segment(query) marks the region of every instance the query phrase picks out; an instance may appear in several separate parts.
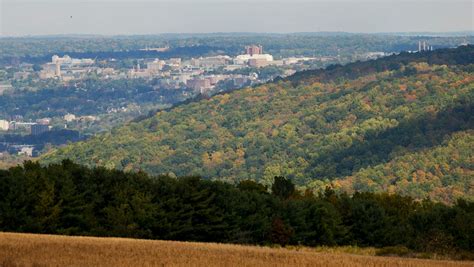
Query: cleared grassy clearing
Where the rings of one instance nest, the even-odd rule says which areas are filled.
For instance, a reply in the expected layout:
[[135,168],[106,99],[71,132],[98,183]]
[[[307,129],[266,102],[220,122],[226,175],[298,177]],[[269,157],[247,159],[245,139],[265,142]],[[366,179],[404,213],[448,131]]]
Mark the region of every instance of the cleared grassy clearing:
[[[9,233],[0,233],[0,266],[4,267],[17,266],[270,266],[411,266],[473,266],[474,262],[441,261],[387,257],[378,257],[343,253],[344,249],[340,250],[334,250],[330,253],[317,251],[309,249],[288,249],[208,243],[200,243],[165,241],[144,240],[119,238],[73,237],[65,236]],[[371,254],[370,250],[361,253]]]

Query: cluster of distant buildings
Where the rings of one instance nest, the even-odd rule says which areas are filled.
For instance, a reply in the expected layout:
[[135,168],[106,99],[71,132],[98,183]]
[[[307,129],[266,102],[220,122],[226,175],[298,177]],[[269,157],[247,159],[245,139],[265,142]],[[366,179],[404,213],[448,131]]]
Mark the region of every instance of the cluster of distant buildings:
[[13,87],[11,83],[7,82],[3,81],[5,82],[0,82],[0,95],[1,95],[5,92],[7,92],[13,90]]
[[[4,119],[0,119],[0,132],[12,131],[19,131],[26,132],[32,135],[39,135],[49,131],[52,128],[51,123],[51,118],[44,118],[38,119],[33,122],[27,122],[23,121],[22,116],[15,116],[14,120],[9,121]],[[89,116],[91,115],[83,116],[77,116],[69,113],[63,116],[63,121],[67,123],[74,122],[91,122],[99,119],[95,116]]]
[[[19,64],[20,71],[13,73],[13,80],[24,80],[36,76],[40,79],[44,80],[49,79],[59,79],[65,82],[82,79],[90,73],[97,72],[95,73],[100,73],[103,69],[94,66],[95,60],[86,58],[82,59],[71,58],[70,56],[66,55],[62,57],[54,54],[50,62],[41,65],[41,70],[35,70],[34,64],[24,63]],[[12,83],[0,80],[0,95],[13,89]]]
[[[156,79],[156,89],[189,89],[197,93],[207,93],[217,87],[219,83],[224,82],[226,86],[238,88],[268,81],[264,77],[260,77],[255,73],[239,74],[238,69],[249,67],[256,68],[271,66],[281,67],[284,76],[293,74],[297,65],[310,61],[317,61],[322,62],[337,61],[337,57],[324,56],[316,57],[291,57],[275,60],[271,54],[265,52],[262,45],[248,45],[243,53],[234,57],[226,55],[220,55],[187,59],[178,58],[162,59],[138,59],[139,63],[127,70],[111,68],[107,61],[114,63],[115,59],[106,60],[104,67],[99,67],[95,59],[88,58],[78,59],[66,55],[62,57],[57,55],[52,56],[51,61],[42,65],[40,70],[33,70],[33,64],[20,64],[21,71],[15,73],[13,79],[17,80],[26,79],[36,72],[39,79],[56,79],[66,82],[84,79],[91,74],[100,79]],[[13,89],[10,83],[0,84],[0,96],[3,92]],[[162,48],[147,48],[141,50],[164,52],[170,47]],[[379,52],[373,52],[366,58],[374,58],[384,55]]]
[[44,119],[39,119],[34,122],[26,122],[13,120],[11,121],[4,120],[0,120],[0,131],[13,131],[24,130],[28,131],[31,135],[39,135],[50,130],[50,119],[48,118],[42,118]]
[[[133,79],[138,78],[159,80],[157,87],[165,89],[182,89],[187,88],[202,93],[214,88],[220,81],[229,81],[236,87],[262,82],[254,72],[249,75],[235,74],[235,70],[246,67],[259,68],[272,65],[277,66],[288,66],[311,60],[327,61],[335,58],[331,57],[320,57],[316,58],[302,57],[293,57],[275,60],[271,54],[265,53],[262,45],[250,45],[245,47],[244,53],[233,57],[226,55],[220,55],[205,57],[193,58],[186,60],[179,58],[142,60],[130,69],[126,71],[109,67],[98,67],[95,59],[86,58],[82,59],[73,58],[67,55],[61,57],[57,55],[52,56],[51,61],[42,65],[37,74],[40,79],[59,79],[65,82],[82,79],[92,72],[100,79]],[[21,71],[14,74],[14,79],[26,79],[33,73],[32,64],[21,64]],[[11,84],[0,84],[0,93],[11,89]],[[170,48],[146,48],[145,51],[165,51]],[[290,70],[284,74],[293,74]]]
[[[90,58],[80,59],[72,58],[67,55],[61,57],[57,55],[52,56],[51,62],[41,65],[42,69],[38,74],[40,79],[45,79],[58,78],[64,81],[69,81],[82,78],[87,73],[94,72],[104,78],[116,79],[125,78],[168,78],[172,81],[167,81],[164,83],[174,84],[177,82],[187,85],[188,80],[192,88],[202,83],[207,85],[208,81],[212,85],[214,80],[221,80],[229,77],[215,77],[211,78],[207,81],[200,81],[207,78],[200,77],[207,71],[222,68],[226,71],[230,71],[245,67],[251,67],[258,68],[270,65],[284,65],[295,64],[300,61],[309,60],[311,58],[291,58],[284,60],[274,61],[273,56],[269,54],[264,54],[262,45],[252,45],[245,47],[245,54],[239,55],[233,58],[226,55],[222,55],[207,57],[194,58],[185,61],[180,58],[171,58],[167,60],[156,59],[145,62],[144,66],[138,64],[124,73],[112,68],[99,68],[94,66],[95,60]],[[166,51],[166,49],[153,48],[151,49],[147,48],[146,50]],[[19,73],[16,78],[22,78],[28,73]]]
[[[309,61],[328,62],[332,61],[337,62],[338,57],[334,56],[302,57],[292,57],[276,59],[270,54],[265,52],[262,45],[248,45],[243,53],[234,57],[226,55],[220,55],[187,59],[178,58],[162,59],[139,59],[139,63],[127,70],[108,67],[98,67],[95,59],[85,58],[81,59],[73,58],[67,55],[61,57],[57,55],[52,56],[51,61],[42,65],[37,74],[40,79],[58,79],[65,82],[83,79],[91,74],[100,79],[156,79],[156,89],[189,89],[199,93],[206,93],[215,88],[222,82],[235,88],[266,82],[263,77],[259,77],[256,73],[238,74],[238,69],[249,67],[256,68],[271,66],[281,67],[283,76],[292,75],[299,65]],[[31,64],[20,64],[21,71],[14,74],[14,79],[26,79],[34,72]],[[370,59],[385,56],[384,52],[370,52],[365,55],[366,59]],[[5,91],[12,89],[11,84],[0,84],[0,95]],[[170,47],[162,48],[146,48],[141,50],[164,52]],[[111,64],[116,59],[109,59]],[[427,49],[424,42],[422,48]]]
[[433,51],[433,46],[429,45],[426,41],[419,41],[418,44],[418,52],[427,51]]
[[[235,74],[231,72],[245,67],[258,68],[274,65],[280,66],[296,64],[303,61],[316,60],[316,58],[300,57],[287,58],[280,60],[275,60],[271,54],[265,53],[261,45],[246,46],[244,54],[233,57],[226,55],[221,55],[206,57],[194,58],[187,60],[183,60],[180,58],[173,58],[166,60],[155,59],[144,63],[147,67],[145,68],[138,64],[127,72],[127,78],[160,78],[158,87],[168,89],[179,89],[184,87],[201,93],[205,93],[214,88],[219,82],[226,81],[230,81],[236,88],[256,83],[261,81],[256,73],[250,73],[249,75]],[[215,74],[217,69],[220,74]],[[321,60],[330,60],[325,58]]]
[[[51,125],[51,118],[42,118],[35,121],[25,122],[21,115],[15,115],[10,122],[4,119],[0,119],[0,133],[2,132],[16,134],[28,134],[34,136],[38,136],[51,131],[53,127]],[[36,154],[39,152],[35,150],[37,145],[4,142],[0,142],[0,156],[4,153],[1,151],[7,151],[11,154],[13,153],[18,155],[33,156],[35,151]],[[77,116],[69,113],[63,116],[63,120],[65,123],[65,128],[67,128],[67,123],[76,122],[91,122],[99,119],[95,116]]]
[[73,80],[79,78],[84,74],[91,71],[91,67],[96,61],[92,59],[76,59],[66,55],[64,57],[60,57],[57,55],[53,55],[50,63],[42,64],[42,69],[39,73],[40,79],[59,78],[65,81]]
[[4,156],[6,151],[7,152],[11,153],[13,152],[18,155],[22,155],[26,156],[31,157],[33,156],[33,152],[35,148],[35,146],[33,145],[27,145],[23,144],[21,145],[9,145],[7,150],[1,150],[4,152],[0,152],[0,158]]
[[[12,121],[0,120],[0,131],[28,131],[32,135],[36,136],[44,133],[50,131],[51,128],[50,123],[50,119],[45,118],[43,119],[39,119],[34,122]],[[1,143],[0,146],[6,148],[11,152],[13,151],[19,155],[24,155],[29,157],[33,156],[33,152],[35,147],[34,145],[16,144]]]
[[82,116],[77,116],[73,114],[69,113],[63,116],[63,120],[68,123],[73,122],[92,122],[97,120],[99,119],[95,116],[90,115]]

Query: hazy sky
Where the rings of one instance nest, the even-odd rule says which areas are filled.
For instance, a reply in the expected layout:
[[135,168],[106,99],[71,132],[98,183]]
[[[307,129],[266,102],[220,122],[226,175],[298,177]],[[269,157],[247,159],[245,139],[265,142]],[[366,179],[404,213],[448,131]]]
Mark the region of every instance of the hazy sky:
[[279,0],[275,1],[265,0],[245,0],[241,1],[229,0],[155,0],[124,0],[120,1],[104,0],[94,1],[88,0],[0,0],[0,33],[4,36],[60,34],[141,34],[172,33],[243,32],[306,32],[329,31],[366,32],[413,32],[428,31],[433,32],[456,31],[474,31],[473,21],[474,11],[472,1],[458,0],[383,0],[374,1],[340,0]]

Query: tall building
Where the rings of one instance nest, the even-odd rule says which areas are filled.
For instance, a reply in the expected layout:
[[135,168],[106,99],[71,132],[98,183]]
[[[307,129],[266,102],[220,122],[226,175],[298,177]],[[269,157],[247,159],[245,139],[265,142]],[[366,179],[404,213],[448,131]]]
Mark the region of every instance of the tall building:
[[59,62],[56,62],[55,65],[55,75],[56,77],[60,77],[61,75],[61,66]]
[[260,63],[264,60],[266,60],[268,62],[272,62],[273,60],[273,56],[269,54],[256,54],[252,55],[247,54],[243,55],[239,55],[234,58],[234,64],[240,65],[244,65],[249,64],[249,60],[252,59],[257,59],[261,60],[258,62]]
[[45,132],[48,132],[49,130],[49,126],[44,124],[34,124],[32,125],[31,126],[31,135],[39,135]]
[[267,66],[269,63],[269,61],[265,58],[251,58],[248,60],[248,64],[251,68],[252,67],[258,68]]
[[215,67],[224,66],[228,64],[232,59],[228,56],[222,56],[218,56],[206,57],[202,58],[194,59],[191,60],[191,65],[194,67],[204,67],[208,68]]
[[186,83],[187,87],[192,89],[201,93],[203,93],[207,90],[211,88],[211,83],[210,79],[204,78],[205,79],[197,78],[193,78],[195,79],[188,80]]
[[157,59],[153,60],[155,61],[149,62],[147,64],[147,69],[149,72],[158,73],[162,70],[165,64],[165,61]]
[[13,87],[10,83],[6,83],[0,82],[0,95],[1,95],[5,92],[9,91],[13,89]]
[[5,120],[0,120],[0,130],[5,131],[9,130],[9,122]]
[[418,52],[425,51],[431,51],[433,50],[433,46],[431,46],[425,41],[419,41],[418,44]]
[[23,148],[22,146],[18,152],[18,155],[26,155],[24,156],[32,157],[33,155],[33,151],[34,147],[32,146],[23,146]]
[[49,125],[51,123],[51,119],[49,118],[40,118],[42,119],[38,119],[37,118],[36,123],[45,125]]
[[69,114],[64,115],[63,119],[67,122],[71,122],[75,120],[76,120],[76,116],[73,114],[67,113]]
[[252,45],[251,46],[247,46],[245,47],[246,51],[246,55],[247,54],[252,56],[255,55],[263,54],[263,47],[260,45]]
[[53,55],[51,59],[51,63],[58,64],[67,64],[72,62],[72,58],[67,55],[63,56],[65,57],[60,57],[57,55]]

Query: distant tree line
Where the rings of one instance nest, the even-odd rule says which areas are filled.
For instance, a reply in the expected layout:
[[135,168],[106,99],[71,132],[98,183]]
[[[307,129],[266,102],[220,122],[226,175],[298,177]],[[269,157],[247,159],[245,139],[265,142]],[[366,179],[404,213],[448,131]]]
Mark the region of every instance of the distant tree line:
[[270,188],[250,180],[242,181],[237,185],[191,177],[176,178],[169,176],[150,177],[144,172],[133,173],[101,168],[91,169],[66,160],[44,167],[37,163],[27,162],[20,166],[0,171],[0,231],[5,231],[79,235],[111,236],[174,240],[254,244],[302,245],[311,246],[324,245],[391,246],[402,246],[418,251],[445,253],[456,253],[472,251],[474,246],[474,203],[459,199],[455,205],[449,206],[428,200],[420,201],[394,194],[357,193],[353,195],[337,194],[328,187],[324,193],[313,195],[310,191],[298,192],[291,181],[283,177],[276,177]]
[[473,43],[474,37],[468,36],[409,36],[378,34],[319,33],[269,34],[234,33],[230,34],[222,33],[214,34],[175,34],[140,36],[115,36],[111,37],[99,36],[63,36],[23,37],[19,38],[11,37],[5,37],[0,40],[0,65],[19,64],[23,60],[42,62],[40,58],[51,60],[46,56],[55,53],[79,53],[121,51],[136,51],[148,47],[159,47],[168,46],[172,48],[200,46],[212,48],[212,53],[222,53],[234,55],[242,52],[244,46],[251,44],[260,44],[264,46],[265,51],[279,57],[302,56],[334,56],[339,55],[346,56],[373,51],[382,51],[386,52],[414,50],[418,48],[418,41],[425,41],[437,48],[456,46],[465,41]]
[[102,60],[103,59],[111,59],[111,58],[119,60],[141,58],[156,58],[167,59],[175,57],[186,58],[204,56],[212,53],[219,49],[207,46],[190,46],[186,47],[178,47],[172,48],[166,51],[142,50],[111,51],[105,51],[69,52],[64,52],[48,54],[40,56],[34,56],[26,55],[20,58],[10,57],[1,58],[2,61],[9,62],[16,60],[20,62],[25,62],[35,64],[40,64],[52,61],[51,58],[54,54],[64,55],[68,55],[74,58],[90,58]]
[[32,135],[10,134],[0,135],[0,142],[3,142],[17,144],[38,145],[42,144],[49,143],[53,145],[57,145],[64,144],[68,142],[76,142],[82,140],[79,132],[75,130],[61,129],[56,129],[51,131],[45,132],[38,135]]
[[[471,65],[474,61],[474,45],[468,45],[463,47],[453,48],[446,48],[433,51],[429,51],[414,53],[410,53],[404,51],[397,55],[393,55],[373,60],[361,62],[360,61],[342,65],[336,64],[323,69],[310,70],[298,72],[284,80],[292,81],[293,85],[310,84],[316,82],[325,82],[346,79],[355,79],[359,77],[379,72],[388,71],[399,70],[401,66],[410,63],[421,62],[425,62],[431,65],[439,64],[454,65]],[[414,74],[408,71],[404,74],[409,75]]]
[[66,129],[54,129],[54,130],[42,133],[38,135],[34,135],[12,134],[8,134],[0,135],[0,152],[5,151],[12,152],[16,154],[17,148],[16,150],[15,145],[33,145],[34,149],[33,156],[35,156],[42,150],[50,145],[60,145],[65,144],[69,142],[76,142],[87,139],[87,136],[81,135],[79,131]]
[[76,115],[93,115],[106,113],[109,108],[120,108],[132,104],[136,104],[140,105],[161,103],[166,104],[171,104],[181,101],[183,97],[183,90],[169,90],[165,88],[155,88],[158,84],[158,80],[130,79],[108,80],[102,80],[90,78],[66,85],[62,84],[57,84],[45,86],[36,91],[21,90],[17,90],[8,94],[0,95],[0,116],[8,117],[14,115],[21,115],[26,118],[33,119],[45,117],[49,117],[62,116],[68,113],[72,113]]

